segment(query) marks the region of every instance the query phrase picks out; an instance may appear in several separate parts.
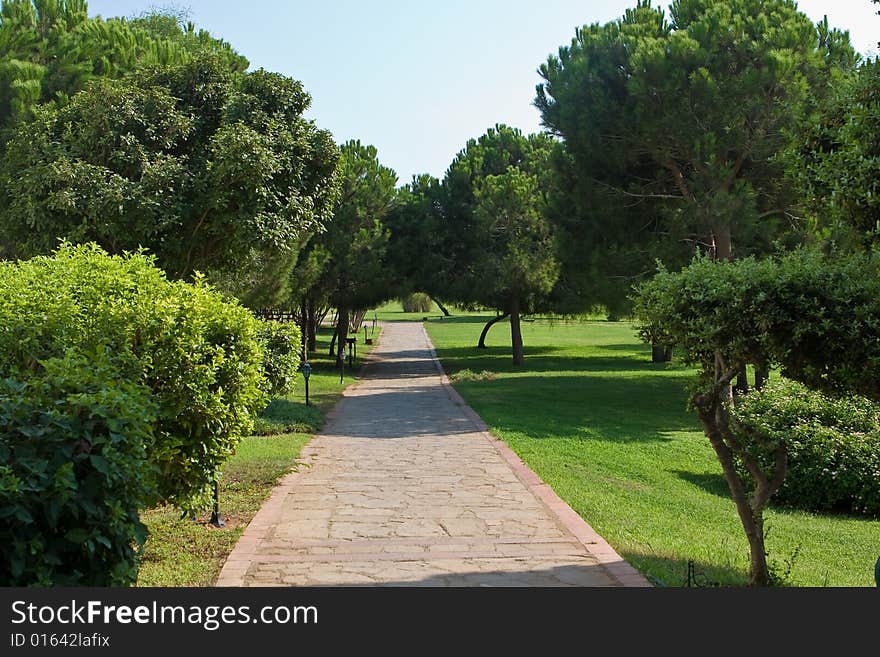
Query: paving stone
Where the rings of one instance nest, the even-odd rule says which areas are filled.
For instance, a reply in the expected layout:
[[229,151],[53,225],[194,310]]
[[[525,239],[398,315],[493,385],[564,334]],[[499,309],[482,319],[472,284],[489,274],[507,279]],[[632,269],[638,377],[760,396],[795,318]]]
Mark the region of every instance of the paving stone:
[[303,449],[298,470],[284,479],[248,527],[223,569],[217,584],[232,586],[358,585],[431,586],[643,586],[648,584],[504,445],[488,434],[482,422],[464,403],[441,372],[424,328],[418,323],[390,323],[385,325],[360,382],[347,390],[320,433]]

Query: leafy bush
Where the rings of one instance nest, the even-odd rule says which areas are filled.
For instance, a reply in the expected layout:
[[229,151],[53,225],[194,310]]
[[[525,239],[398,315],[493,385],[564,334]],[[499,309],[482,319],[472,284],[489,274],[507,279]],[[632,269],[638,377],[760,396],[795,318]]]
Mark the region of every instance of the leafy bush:
[[261,322],[258,334],[263,350],[263,372],[265,379],[265,388],[270,397],[275,398],[282,397],[292,391],[300,363],[301,341],[301,331],[296,324],[267,320]]
[[117,586],[130,584],[136,578],[138,550],[146,538],[146,529],[139,519],[139,511],[155,493],[150,488],[153,467],[147,459],[146,446],[150,444],[156,410],[146,385],[125,381],[107,353],[98,351],[87,358],[71,350],[62,357],[42,361],[39,373],[22,382],[8,379],[0,383],[0,538],[5,556],[0,562],[0,585]]
[[758,434],[770,442],[784,444],[788,452],[788,473],[775,498],[779,502],[793,507],[816,511],[841,511],[880,517],[880,405],[858,396],[838,398],[815,393],[796,383],[784,381],[744,396],[735,408],[733,429],[768,471],[773,463],[751,438]]
[[404,312],[417,312],[426,313],[431,311],[433,303],[431,299],[427,294],[416,292],[400,299]]
[[241,437],[251,431],[253,419],[267,403],[262,372],[263,352],[257,337],[259,323],[246,309],[216,293],[200,277],[192,284],[168,281],[163,272],[154,266],[154,259],[141,253],[110,257],[95,245],[63,246],[51,257],[41,256],[27,261],[0,263],[0,370],[22,380],[41,373],[43,360],[63,355],[72,346],[87,354],[106,348],[112,355],[121,379],[145,384],[157,409],[152,442],[147,447],[149,459],[157,465],[156,498],[192,511],[207,501],[208,486]]

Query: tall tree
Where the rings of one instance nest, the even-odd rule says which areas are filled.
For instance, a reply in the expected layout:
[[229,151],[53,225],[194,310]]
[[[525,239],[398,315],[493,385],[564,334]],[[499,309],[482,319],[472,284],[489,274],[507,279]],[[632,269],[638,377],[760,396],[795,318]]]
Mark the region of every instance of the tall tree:
[[579,28],[571,45],[562,48],[539,69],[544,82],[538,86],[536,103],[546,127],[564,139],[583,181],[617,195],[620,203],[657,202],[665,231],[708,244],[718,259],[740,255],[767,250],[771,242],[791,226],[790,208],[797,199],[783,180],[783,167],[777,156],[787,142],[788,132],[817,98],[829,92],[833,69],[851,68],[857,60],[845,33],[828,29],[827,22],[813,25],[792,0],[674,0],[668,21],[663,10],[642,0],[619,20]]
[[510,321],[513,363],[520,366],[525,361],[521,324],[521,315],[546,306],[546,300],[558,278],[559,270],[553,229],[545,214],[543,194],[537,176],[510,165],[503,174],[487,177],[476,187],[474,217],[483,242],[483,257],[475,261],[473,269],[474,281],[480,283],[473,288],[472,298],[480,303],[501,308],[509,314]]
[[388,291],[393,282],[393,275],[386,263],[386,256],[389,233],[384,221],[395,200],[397,177],[394,171],[379,162],[376,148],[371,145],[363,145],[358,139],[347,142],[340,147],[339,173],[341,184],[339,197],[326,231],[314,238],[310,245],[310,249],[318,260],[323,260],[324,269],[310,292],[312,296],[325,295],[337,310],[337,336],[338,340],[337,363],[341,367],[352,311],[365,310],[388,298]]
[[[540,134],[525,136],[518,130],[499,124],[479,138],[470,140],[450,166],[442,183],[440,228],[446,265],[442,273],[444,296],[465,305],[495,308],[505,317],[511,316],[511,344],[515,365],[523,362],[522,338],[519,328],[520,315],[548,307],[550,292],[558,275],[555,232],[546,212],[549,168],[547,164],[555,143],[548,136]],[[484,338],[491,321],[483,331],[480,344]]]
[[0,240],[9,255],[22,257],[52,251],[60,237],[76,242],[95,241],[112,254],[144,248],[156,253],[160,265],[173,276],[186,278],[198,269],[218,280],[259,267],[271,273],[289,266],[298,246],[330,217],[336,198],[336,171],[338,151],[330,135],[302,116],[311,100],[298,81],[261,70],[246,74],[231,72],[223,59],[204,54],[185,64],[141,72],[120,80],[95,79],[63,106],[36,108],[34,119],[15,126],[0,169]]
[[427,174],[415,176],[410,183],[399,189],[396,201],[386,220],[390,232],[389,253],[389,264],[393,268],[399,287],[395,292],[399,296],[416,291],[426,292],[439,304],[448,297],[447,274],[452,264],[446,252],[443,230],[442,187],[439,180]]

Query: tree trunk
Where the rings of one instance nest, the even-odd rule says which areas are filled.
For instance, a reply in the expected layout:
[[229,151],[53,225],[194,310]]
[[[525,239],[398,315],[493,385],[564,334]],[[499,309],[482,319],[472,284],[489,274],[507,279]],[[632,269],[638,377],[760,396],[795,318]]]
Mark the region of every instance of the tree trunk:
[[337,324],[338,346],[336,360],[336,367],[341,369],[344,365],[344,360],[346,356],[346,340],[348,336],[349,314],[348,309],[342,308],[338,308],[338,315]]
[[483,349],[487,348],[485,344],[485,340],[488,332],[491,327],[496,323],[508,317],[509,313],[504,313],[503,315],[499,315],[494,318],[487,323],[484,327],[481,333],[477,347],[478,348]]
[[718,419],[718,408],[714,413],[700,409],[699,414],[704,430],[710,441],[722,466],[724,477],[730,491],[747,538],[750,549],[750,586],[766,586],[770,584],[770,578],[766,560],[766,554],[764,542],[762,509],[754,512],[750,504],[746,489],[735,468],[733,454],[724,441]]
[[446,317],[450,316],[450,314],[446,307],[443,306],[442,303],[435,298],[434,297],[430,297],[432,301],[436,304],[443,314]]
[[673,348],[652,343],[652,363],[661,363],[670,362],[672,359],[672,349]]
[[335,347],[339,333],[339,326],[338,324],[334,327],[334,331],[331,340],[329,350],[329,356],[332,357],[335,355]]
[[736,383],[735,387],[736,391],[742,394],[748,394],[749,390],[749,384],[747,375],[746,366],[744,365],[740,370],[738,374],[736,379]]
[[732,260],[732,246],[730,225],[713,227],[713,235],[715,247],[715,251],[714,255],[716,260]]
[[521,331],[520,315],[519,300],[515,297],[511,305],[510,320],[512,346],[513,364],[517,366],[524,364],[524,353],[522,336]]
[[697,410],[699,418],[722,467],[724,477],[730,491],[747,538],[750,549],[750,586],[766,586],[771,583],[766,558],[763,527],[763,510],[766,500],[753,508],[745,485],[736,468],[734,453],[725,438],[730,435],[727,408],[732,401],[732,389],[729,382],[718,395],[708,396],[700,395],[694,398],[694,405]]
[[758,390],[762,390],[765,386],[769,378],[769,370],[765,365],[759,364],[755,366],[755,388]]
[[302,298],[300,306],[301,336],[301,363],[308,361],[308,320],[307,303],[305,298]]
[[313,352],[316,350],[317,316],[317,309],[314,301],[309,301],[308,306],[308,315],[307,334],[308,348],[309,352]]

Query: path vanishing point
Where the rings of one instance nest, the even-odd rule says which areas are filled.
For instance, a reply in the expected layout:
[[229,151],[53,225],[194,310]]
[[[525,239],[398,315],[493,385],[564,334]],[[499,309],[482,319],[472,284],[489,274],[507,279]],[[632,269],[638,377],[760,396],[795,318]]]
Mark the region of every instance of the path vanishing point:
[[325,427],[303,450],[297,470],[283,479],[251,522],[227,560],[216,584],[222,586],[370,585],[471,586],[649,586],[648,581],[617,554],[600,536],[527,467],[506,445],[489,434],[486,426],[450,385],[421,323],[387,322],[358,383],[350,387],[328,417]]

